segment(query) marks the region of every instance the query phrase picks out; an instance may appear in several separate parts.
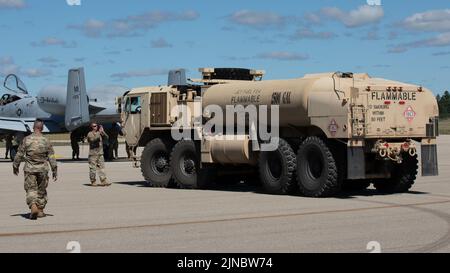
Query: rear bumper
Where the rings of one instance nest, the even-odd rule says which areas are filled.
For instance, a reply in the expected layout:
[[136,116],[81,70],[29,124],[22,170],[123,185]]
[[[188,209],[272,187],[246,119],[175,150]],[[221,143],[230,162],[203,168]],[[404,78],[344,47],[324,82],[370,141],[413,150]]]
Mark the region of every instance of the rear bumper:
[[[352,143],[357,145],[351,145],[350,141],[347,150],[347,179],[353,180],[358,179],[363,179],[374,178],[373,176],[378,174],[367,174],[367,170],[366,165],[370,164],[368,157],[368,152],[364,145],[364,141],[359,141]],[[437,147],[437,143],[435,138],[428,138],[422,140],[421,145],[421,154],[422,176],[438,176],[439,174],[438,158]],[[383,176],[381,173],[378,175]]]

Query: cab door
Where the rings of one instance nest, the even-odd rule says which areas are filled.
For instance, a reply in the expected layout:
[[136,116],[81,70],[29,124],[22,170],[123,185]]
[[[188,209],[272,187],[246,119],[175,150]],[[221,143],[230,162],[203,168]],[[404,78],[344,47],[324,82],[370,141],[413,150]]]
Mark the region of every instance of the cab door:
[[124,113],[124,127],[126,134],[126,140],[129,146],[138,146],[142,131],[141,120],[142,122],[142,97],[139,95],[133,95],[126,97]]

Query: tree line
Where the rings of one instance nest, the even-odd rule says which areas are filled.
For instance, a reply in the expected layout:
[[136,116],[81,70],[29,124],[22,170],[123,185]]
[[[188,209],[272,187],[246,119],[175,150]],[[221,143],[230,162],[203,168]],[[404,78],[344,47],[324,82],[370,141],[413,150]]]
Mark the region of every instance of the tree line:
[[437,95],[436,99],[437,99],[439,107],[440,117],[443,118],[450,118],[450,93],[449,91],[445,91],[442,95]]

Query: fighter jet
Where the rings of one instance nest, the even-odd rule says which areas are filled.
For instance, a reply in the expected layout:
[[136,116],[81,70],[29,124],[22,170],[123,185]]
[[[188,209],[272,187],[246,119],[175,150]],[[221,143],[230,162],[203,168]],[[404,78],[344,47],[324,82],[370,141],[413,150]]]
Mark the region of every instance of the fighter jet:
[[[49,133],[51,134],[69,132],[76,134],[76,138],[81,139],[87,135],[89,122],[95,122],[103,125],[107,130],[120,121],[120,114],[117,110],[115,105],[104,105],[97,103],[98,99],[90,99],[87,94],[85,79],[84,68],[78,68],[69,70],[67,92],[60,92],[44,90],[40,91],[36,97],[30,95],[25,85],[17,75],[8,75],[4,82],[5,93],[1,96],[0,103],[0,138],[5,138],[12,136],[19,140],[23,139],[27,135],[32,133],[33,129],[33,124],[36,119],[40,119],[44,121],[44,133]],[[16,152],[17,146],[11,150],[11,157],[13,158]]]
[[40,108],[37,98],[30,95],[24,83],[15,75],[11,74],[6,77],[3,85],[6,91],[0,98],[0,134],[7,134],[11,132],[20,132],[24,133],[32,131],[32,125],[35,119],[39,118],[46,121],[46,125],[45,132],[60,132],[64,129],[63,122],[63,116],[55,116],[47,112]]

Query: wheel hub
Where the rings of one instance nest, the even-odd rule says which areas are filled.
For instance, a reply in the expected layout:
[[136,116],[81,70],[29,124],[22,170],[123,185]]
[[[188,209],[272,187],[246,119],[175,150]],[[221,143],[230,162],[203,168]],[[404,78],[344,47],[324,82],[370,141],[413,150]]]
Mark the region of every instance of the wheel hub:
[[161,157],[157,159],[156,162],[156,167],[159,169],[164,169],[167,165],[167,160],[165,158]]
[[168,162],[167,158],[163,155],[159,155],[152,160],[151,165],[152,168],[154,172],[159,173],[167,173],[167,172],[169,169]]
[[195,173],[195,163],[193,159],[189,158],[183,160],[183,169],[185,173],[191,175]]

